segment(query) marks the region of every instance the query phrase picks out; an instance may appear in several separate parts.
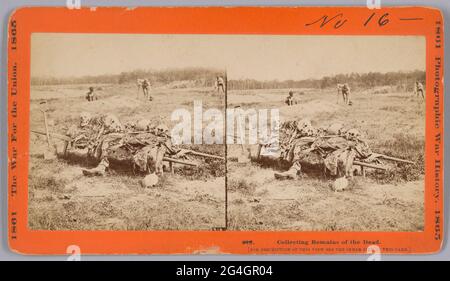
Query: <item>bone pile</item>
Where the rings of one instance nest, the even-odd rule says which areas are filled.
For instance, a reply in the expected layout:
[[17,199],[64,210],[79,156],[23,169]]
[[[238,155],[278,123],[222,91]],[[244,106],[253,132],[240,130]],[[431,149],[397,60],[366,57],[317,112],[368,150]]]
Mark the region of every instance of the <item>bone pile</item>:
[[305,119],[298,121],[287,121],[282,124],[280,130],[280,158],[291,163],[296,162],[314,164],[324,164],[326,169],[334,176],[353,176],[353,166],[356,161],[363,163],[376,165],[383,164],[378,154],[372,152],[368,144],[363,138],[361,133],[356,128],[346,128],[343,124],[335,123],[327,127],[314,128],[309,120]]

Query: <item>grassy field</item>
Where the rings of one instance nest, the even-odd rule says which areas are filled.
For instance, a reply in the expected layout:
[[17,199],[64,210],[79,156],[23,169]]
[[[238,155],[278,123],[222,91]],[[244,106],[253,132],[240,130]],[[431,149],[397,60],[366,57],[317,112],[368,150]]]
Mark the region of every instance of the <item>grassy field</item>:
[[[138,182],[143,176],[134,176],[130,169],[111,169],[107,177],[83,177],[81,168],[89,167],[89,163],[82,161],[68,161],[63,159],[45,160],[42,156],[46,146],[45,137],[31,133],[30,142],[29,193],[29,225],[31,229],[62,230],[111,230],[211,230],[225,225],[224,218],[225,211],[224,164],[211,161],[199,168],[184,168],[177,165],[174,176],[167,172],[155,188],[143,189]],[[31,99],[31,130],[45,131],[41,109],[47,109],[50,128],[52,132],[64,133],[70,125],[79,124],[79,114],[84,111],[94,114],[115,114],[123,123],[144,118],[157,122],[162,121],[171,126],[170,115],[175,108],[186,108],[192,112],[193,100],[202,100],[204,107],[224,108],[224,98],[207,88],[193,89],[173,89],[161,88],[150,91],[154,99],[151,103],[144,100],[141,93],[137,100],[137,87],[133,85],[95,85],[99,99],[93,102],[87,102],[84,97],[89,85],[32,86]],[[193,149],[224,156],[224,146],[215,145],[206,147],[195,147]],[[58,150],[62,150],[63,142],[57,142]],[[47,100],[47,105],[40,104]]]
[[[409,94],[377,89],[352,92],[353,106],[344,106],[341,100],[337,105],[335,90],[297,89],[299,104],[292,107],[285,106],[283,102],[288,90],[268,90],[230,91],[228,95],[228,107],[259,108],[279,108],[282,120],[309,118],[314,126],[326,126],[339,121],[364,133],[373,151],[414,161],[416,165],[401,165],[395,168],[395,173],[369,173],[368,178],[356,177],[345,192],[333,192],[330,187],[332,181],[305,172],[299,180],[274,180],[273,171],[284,169],[276,165],[263,165],[257,162],[241,163],[234,161],[242,151],[239,145],[228,145],[228,225],[230,230],[272,230],[389,231],[422,231],[424,223],[424,185],[423,156],[425,125],[424,104]],[[209,162],[198,169],[178,167],[174,176],[167,172],[155,188],[143,189],[139,183],[141,176],[135,176],[130,170],[112,169],[106,177],[84,177],[80,171],[91,164],[83,161],[46,160],[42,157],[46,147],[45,137],[31,133],[30,142],[29,187],[29,225],[31,229],[60,230],[208,230],[225,226],[225,167],[221,163]],[[137,89],[135,85],[95,85],[100,100],[88,103],[84,98],[88,85],[33,86],[31,94],[31,130],[45,131],[41,108],[48,111],[50,131],[64,133],[70,125],[78,123],[80,112],[113,113],[123,122],[144,118],[172,125],[170,115],[175,108],[185,108],[192,112],[194,100],[202,100],[204,108],[224,108],[224,97],[207,88],[193,88],[171,89],[167,87],[152,89],[153,102],[145,102],[142,95],[136,99]],[[203,152],[225,155],[223,145],[192,147]],[[247,146],[252,155],[256,155],[257,146]],[[62,150],[62,142],[57,142],[58,150]]]
[[[283,103],[288,90],[231,91],[228,95],[228,107],[240,105],[246,108],[279,108],[281,121],[288,120],[310,119],[313,126],[325,127],[339,121],[349,127],[356,128],[364,134],[373,151],[414,161],[416,165],[400,165],[391,173],[376,173],[372,171],[366,178],[356,177],[350,184],[350,189],[343,192],[333,192],[330,187],[331,181],[306,172],[302,174],[301,179],[281,181],[274,179],[273,171],[284,169],[276,165],[264,165],[255,162],[247,163],[228,162],[229,218],[229,228],[235,230],[293,230],[308,231],[312,230],[345,231],[422,231],[424,223],[424,170],[423,166],[425,123],[425,104],[408,93],[371,90],[354,92],[351,97],[353,106],[344,106],[342,100],[337,104],[336,90],[298,89],[305,94],[297,95],[300,104],[287,108]],[[228,156],[236,159],[243,149],[238,145],[228,145]],[[257,150],[257,146],[248,146],[254,157]]]

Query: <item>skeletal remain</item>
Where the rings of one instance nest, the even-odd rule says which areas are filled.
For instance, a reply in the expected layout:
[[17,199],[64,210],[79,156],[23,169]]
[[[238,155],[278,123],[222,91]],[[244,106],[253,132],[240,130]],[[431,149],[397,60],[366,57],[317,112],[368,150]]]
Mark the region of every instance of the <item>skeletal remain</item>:
[[138,121],[137,121],[135,125],[135,129],[139,131],[146,131],[150,128],[151,124],[151,121],[147,119],[142,119]]
[[104,122],[104,128],[106,132],[119,132],[123,130],[123,127],[121,123],[118,118],[115,115],[109,114],[105,117]]
[[335,180],[332,185],[332,190],[336,192],[344,191],[344,190],[348,188],[348,183],[349,185],[348,179],[347,181],[346,177],[342,177]]
[[303,134],[307,136],[312,136],[316,135],[317,131],[316,129],[311,126],[312,127],[308,127],[303,130]]
[[143,178],[141,182],[142,187],[147,188],[153,187],[157,184],[159,180],[158,176],[154,173],[152,173]]
[[311,128],[312,126],[311,121],[308,119],[303,119],[298,122],[297,127],[298,131],[302,132],[304,130],[308,128]]
[[169,129],[165,124],[161,124],[156,127],[156,133],[159,135],[168,134],[169,130]]
[[80,127],[82,128],[89,124],[90,120],[91,122],[92,117],[90,113],[86,112],[82,112],[80,115]]
[[301,170],[301,167],[300,163],[296,162],[295,162],[288,171],[282,172],[275,172],[274,175],[275,178],[280,180],[287,179],[296,179]]
[[131,131],[135,130],[136,126],[136,123],[132,121],[127,121],[124,125],[125,130],[130,131]]
[[356,129],[351,129],[346,132],[346,138],[349,140],[357,140],[361,137],[361,133]]
[[90,169],[82,169],[82,171],[83,175],[88,176],[104,176],[108,167],[109,167],[109,162],[107,158],[103,158],[97,167]]

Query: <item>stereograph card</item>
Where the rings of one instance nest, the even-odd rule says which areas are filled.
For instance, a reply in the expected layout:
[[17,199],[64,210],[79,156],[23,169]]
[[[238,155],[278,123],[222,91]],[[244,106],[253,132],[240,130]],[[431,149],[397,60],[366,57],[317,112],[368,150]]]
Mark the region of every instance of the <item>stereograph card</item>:
[[75,249],[87,254],[353,254],[369,253],[400,254],[434,253],[441,249],[443,229],[443,17],[438,9],[417,7],[369,9],[365,7],[165,8],[83,8],[78,9],[33,7],[18,9],[10,16],[8,40],[8,134],[9,245],[13,251],[25,254],[65,254]]

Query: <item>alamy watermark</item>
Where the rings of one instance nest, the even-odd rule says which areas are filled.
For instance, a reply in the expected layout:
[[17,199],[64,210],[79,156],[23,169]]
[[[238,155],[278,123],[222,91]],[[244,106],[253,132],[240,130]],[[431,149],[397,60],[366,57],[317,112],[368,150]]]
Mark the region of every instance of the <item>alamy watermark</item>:
[[202,101],[196,100],[193,105],[193,115],[189,110],[182,108],[174,110],[171,115],[171,120],[178,123],[172,128],[171,133],[172,142],[177,145],[182,144],[224,144],[225,138],[227,144],[270,144],[274,146],[278,146],[280,121],[279,120],[279,109],[257,109],[227,108],[225,111],[214,108],[204,110]]
[[365,260],[370,261],[381,261],[381,250],[379,246],[377,245],[370,245],[367,249],[366,253],[370,256]]
[[381,0],[367,0],[366,4],[369,9],[381,9]]
[[66,0],[66,7],[69,9],[81,9],[81,0]]
[[67,259],[67,261],[81,261],[81,248],[77,245],[71,245],[67,247],[66,252],[69,256]]

